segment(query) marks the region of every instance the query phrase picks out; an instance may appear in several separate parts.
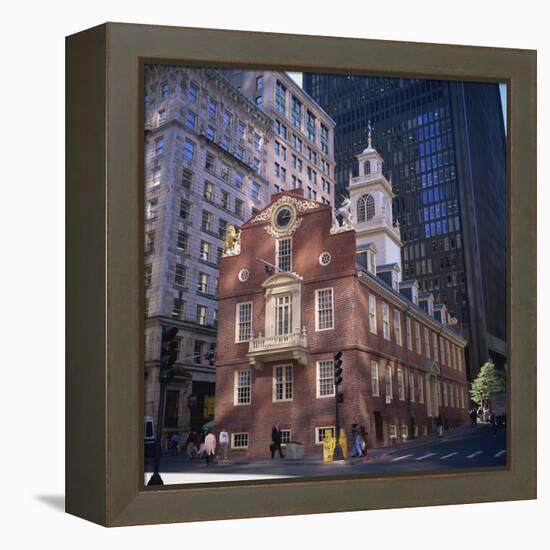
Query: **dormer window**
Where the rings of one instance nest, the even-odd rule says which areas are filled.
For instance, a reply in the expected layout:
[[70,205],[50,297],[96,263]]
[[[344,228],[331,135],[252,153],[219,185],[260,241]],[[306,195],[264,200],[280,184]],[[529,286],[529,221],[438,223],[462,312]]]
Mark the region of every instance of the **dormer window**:
[[418,305],[418,289],[414,284],[411,288],[411,300],[413,304]]
[[374,253],[369,251],[368,253],[367,251],[368,265],[368,271],[374,275],[376,275],[376,260],[375,255]]
[[364,162],[364,175],[369,175],[371,172],[370,160],[369,162],[368,160]]
[[357,202],[357,222],[363,222],[369,220],[373,218],[375,214],[375,202],[373,196],[369,194],[367,194],[360,197]]

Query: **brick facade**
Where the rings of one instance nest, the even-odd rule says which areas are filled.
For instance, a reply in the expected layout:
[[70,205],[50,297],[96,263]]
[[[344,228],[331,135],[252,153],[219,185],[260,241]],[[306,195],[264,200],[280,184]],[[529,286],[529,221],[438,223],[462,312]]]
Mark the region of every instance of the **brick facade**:
[[[319,396],[318,361],[332,361],[334,351],[343,351],[343,382],[340,388],[345,400],[340,406],[341,425],[348,436],[353,416],[368,430],[368,446],[388,445],[412,436],[417,429],[419,436],[434,429],[437,412],[451,427],[466,422],[468,405],[466,377],[463,357],[465,341],[380,280],[356,268],[356,231],[331,232],[332,218],[329,206],[304,199],[299,191],[274,194],[270,206],[242,226],[240,254],[221,258],[220,265],[218,344],[216,366],[216,426],[225,427],[232,433],[248,434],[248,447],[241,450],[231,449],[233,456],[247,453],[253,456],[269,454],[272,425],[279,420],[283,430],[290,430],[290,439],[301,442],[306,452],[321,452],[322,446],[316,439],[316,428],[335,426],[335,395]],[[291,328],[307,341],[304,360],[286,354],[284,347],[270,346],[271,340],[265,340],[265,354],[256,361],[248,354],[255,341],[236,342],[237,303],[252,302],[251,334],[263,345],[273,319],[266,319],[266,302],[272,300],[278,284],[293,285],[292,300],[301,306],[293,312]],[[285,203],[294,206],[297,218],[292,238],[292,273],[266,273],[266,263],[276,265],[276,236],[270,235],[272,212]],[[331,288],[333,328],[316,330],[316,291]],[[275,366],[292,365],[291,400],[275,400]],[[250,371],[250,403],[236,404],[236,371]],[[375,296],[377,330],[375,335],[369,327],[369,294]],[[453,349],[454,367],[450,366],[445,348],[445,363],[440,354],[441,342],[448,342]],[[375,396],[371,381],[373,360],[378,364],[379,396]],[[389,320],[389,340],[383,336],[383,304],[387,304]],[[408,350],[405,316],[411,320],[413,350]],[[386,397],[386,365],[391,366],[392,396]],[[399,313],[401,332],[401,346],[397,342],[394,310]],[[416,353],[415,323],[420,327],[422,353]],[[448,406],[438,407],[438,385],[447,396]],[[320,258],[326,251],[332,256],[328,265],[322,265]],[[403,372],[403,389],[399,397],[398,368]],[[430,348],[428,358],[425,347],[424,328],[427,328]],[[238,276],[242,269],[248,270],[248,278],[242,282]],[[409,375],[414,376],[414,392],[409,385]],[[390,437],[390,426],[395,426],[396,438]],[[419,389],[422,383],[423,399]]]

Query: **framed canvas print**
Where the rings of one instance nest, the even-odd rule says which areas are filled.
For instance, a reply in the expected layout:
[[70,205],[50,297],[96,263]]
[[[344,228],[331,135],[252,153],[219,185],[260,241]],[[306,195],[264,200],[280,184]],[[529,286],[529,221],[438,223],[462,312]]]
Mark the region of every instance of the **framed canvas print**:
[[536,54],[532,51],[107,23],[67,38],[67,512],[109,526],[536,498]]

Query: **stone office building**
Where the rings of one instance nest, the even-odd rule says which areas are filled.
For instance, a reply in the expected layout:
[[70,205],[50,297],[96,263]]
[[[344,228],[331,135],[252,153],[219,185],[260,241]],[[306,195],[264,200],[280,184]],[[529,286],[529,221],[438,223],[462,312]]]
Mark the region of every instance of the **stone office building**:
[[273,119],[275,136],[273,141],[267,150],[270,192],[275,193],[289,189],[303,189],[306,198],[331,205],[335,205],[334,120],[299,86],[284,72],[229,69],[223,72],[242,92]]
[[216,425],[230,430],[232,454],[267,455],[274,422],[281,421],[284,441],[299,440],[307,452],[321,452],[323,438],[335,431],[333,353],[343,351],[343,371],[341,421],[348,434],[353,417],[367,428],[369,446],[389,445],[432,432],[439,414],[451,427],[466,422],[469,402],[464,361],[465,340],[448,325],[445,306],[434,305],[432,295],[419,295],[416,280],[401,281],[399,227],[392,225],[392,185],[382,176],[382,159],[370,145],[358,158],[359,175],[349,182],[350,200],[335,218],[330,206],[304,198],[302,189],[274,194],[269,205],[242,226],[239,242],[222,257],[220,267],[218,351],[216,365]]
[[273,147],[273,121],[218,72],[210,69],[147,65],[145,73],[145,335],[145,414],[157,418],[159,391],[158,375],[161,325],[176,325],[179,329],[178,374],[167,389],[164,423],[165,432],[197,430],[213,415],[215,372],[204,355],[216,339],[218,268],[228,225],[239,226],[267,203],[269,196],[267,174],[267,147]]

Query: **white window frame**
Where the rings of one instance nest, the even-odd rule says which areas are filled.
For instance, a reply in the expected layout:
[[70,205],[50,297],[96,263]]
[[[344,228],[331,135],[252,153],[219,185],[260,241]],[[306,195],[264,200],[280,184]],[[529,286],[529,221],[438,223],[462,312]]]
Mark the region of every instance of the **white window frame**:
[[432,334],[432,342],[434,354],[434,359],[437,363],[439,360],[439,356],[438,337],[437,335],[434,331]]
[[[292,294],[285,293],[285,294],[276,295],[274,299],[275,303],[275,335],[288,335],[292,333],[293,329],[293,298]],[[280,325],[283,329],[286,328],[286,331],[279,332]]]
[[447,384],[446,382],[442,382],[442,390],[443,404],[445,407],[449,406],[448,389]]
[[[247,406],[251,404],[252,375],[250,367],[245,369],[238,369],[234,371],[234,406]],[[239,374],[244,372],[248,373],[248,401],[239,402],[239,388],[246,388],[247,386],[239,386]]]
[[[236,305],[235,330],[235,343],[239,343],[246,342],[252,339],[253,335],[252,329],[253,309],[253,301],[248,301],[246,302],[238,302]],[[240,310],[242,308],[240,307],[250,305],[250,334],[249,338],[241,338],[241,333]]]
[[[292,237],[285,238],[276,240],[276,265],[278,270],[282,272],[292,272],[292,254],[293,246]],[[281,242],[290,242],[289,263],[288,261],[289,268],[286,270],[282,270],[280,267],[280,250]]]
[[371,377],[371,395],[374,397],[379,397],[380,395],[379,371],[378,362],[372,359],[370,363]]
[[416,402],[415,389],[415,377],[414,372],[411,371],[413,370],[409,370],[409,389],[410,401],[412,402]]
[[424,327],[424,338],[425,356],[430,359],[430,346],[429,329],[426,327]]
[[385,392],[386,402],[389,396],[391,402],[391,399],[393,399],[393,395],[392,366],[388,364],[385,367]]
[[390,326],[389,311],[389,307],[387,303],[383,302],[382,303],[382,307],[383,329],[383,338],[389,341],[390,339]]
[[[289,429],[281,429],[281,447],[286,447],[287,443],[291,441],[292,441],[292,431]],[[288,432],[288,437],[284,434],[287,434]]]
[[407,346],[408,350],[412,351],[413,350],[412,329],[412,322],[410,317],[406,316],[406,332]]
[[445,344],[445,340],[443,336],[440,336],[440,349],[441,361],[442,365],[446,365],[446,361]]
[[405,424],[401,424],[401,440],[404,441],[408,440],[408,426]]
[[[272,402],[288,402],[293,400],[294,390],[294,371],[292,363],[285,363],[287,364],[274,365],[272,372]],[[282,389],[282,398],[277,398],[277,370],[282,368],[282,375],[281,379]],[[287,378],[287,368],[290,368],[290,393],[291,397],[288,397],[287,392],[289,382]]]
[[[320,360],[316,362],[316,397],[321,398],[334,397],[335,393],[334,378],[334,362],[331,358],[327,360]],[[332,374],[328,377],[332,382],[331,388],[332,388],[331,393],[321,395],[321,383],[320,374],[322,366],[328,366],[332,366]]]
[[335,437],[336,431],[336,430],[335,426],[322,426],[320,427],[315,427],[315,445],[323,445],[324,441],[325,440],[319,438],[320,430],[326,430],[328,429],[333,431],[333,436],[331,437]]
[[[317,331],[334,330],[334,290],[331,286],[330,288],[323,288],[315,290],[315,330]],[[320,310],[320,297],[321,293],[325,292],[330,291],[330,307],[326,309]],[[321,320],[320,315],[321,311],[330,311],[330,326],[328,326],[321,328]]]
[[399,310],[397,309],[393,309],[394,315],[394,326],[395,340],[397,345],[402,346],[401,322],[401,314]]
[[425,390],[424,384],[425,382],[424,376],[420,375],[419,378],[418,389],[419,403],[424,404],[425,400],[424,394]]
[[376,307],[376,296],[373,294],[369,294],[369,329],[372,334],[377,334],[377,328]]
[[405,399],[405,388],[403,370],[401,367],[397,367],[397,371],[396,373],[397,377],[398,397],[400,401],[404,401]]
[[417,321],[415,321],[415,333],[416,353],[419,355],[423,354],[422,353],[420,327],[420,323]]
[[[248,449],[249,439],[249,433],[247,432],[237,432],[231,434],[231,448],[236,450],[243,449]],[[235,443],[236,436],[246,436],[246,445],[242,445],[236,446]]]
[[397,439],[397,426],[394,424],[390,424],[388,427],[388,433],[389,439]]

